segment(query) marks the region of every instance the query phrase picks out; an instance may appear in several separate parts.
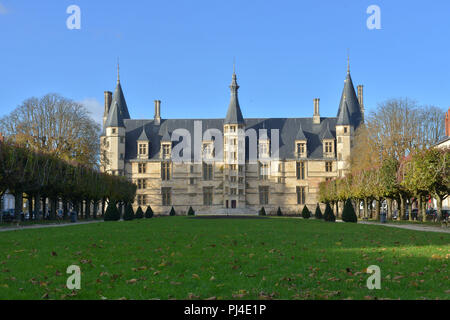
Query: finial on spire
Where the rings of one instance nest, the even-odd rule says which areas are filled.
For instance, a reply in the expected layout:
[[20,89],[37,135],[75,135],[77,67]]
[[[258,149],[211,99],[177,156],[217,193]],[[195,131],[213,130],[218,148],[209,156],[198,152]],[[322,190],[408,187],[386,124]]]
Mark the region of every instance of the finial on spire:
[[236,59],[234,56],[233,61],[233,74],[237,73],[236,72]]
[[349,49],[347,49],[347,73],[350,73],[350,62],[349,53]]
[[117,82],[120,83],[120,62],[118,57],[117,60]]

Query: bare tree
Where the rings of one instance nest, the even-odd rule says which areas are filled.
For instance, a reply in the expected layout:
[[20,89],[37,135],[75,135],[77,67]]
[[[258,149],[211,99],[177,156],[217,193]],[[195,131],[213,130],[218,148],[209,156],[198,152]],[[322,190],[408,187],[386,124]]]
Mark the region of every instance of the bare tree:
[[67,160],[75,160],[80,163],[92,166],[98,166],[99,152],[99,142],[100,126],[89,116],[89,112],[80,104],[55,94],[49,94],[41,98],[30,98],[8,115],[0,119],[0,131],[4,132],[7,137],[20,145],[24,145],[32,149],[54,154],[60,158]]
[[410,154],[413,150],[429,148],[441,139],[444,135],[444,110],[433,106],[418,106],[414,101],[407,99],[393,99],[379,104],[378,108],[367,117],[365,125],[358,129],[354,142],[355,148],[358,152],[352,152],[357,157],[363,157],[364,161],[353,159],[354,163],[363,162],[359,170],[369,167],[373,167],[374,162],[379,164],[388,157],[396,159],[400,161]]

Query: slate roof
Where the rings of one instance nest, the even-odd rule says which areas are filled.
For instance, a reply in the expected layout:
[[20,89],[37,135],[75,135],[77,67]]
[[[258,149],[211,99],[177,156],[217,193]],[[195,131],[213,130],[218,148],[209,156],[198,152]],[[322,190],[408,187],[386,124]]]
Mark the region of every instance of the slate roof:
[[232,82],[230,86],[231,92],[231,97],[229,106],[225,120],[224,124],[244,124],[245,122],[240,107],[238,97],[238,92],[239,86],[237,83],[237,78],[235,73],[233,73]]
[[[259,136],[259,129],[267,129],[268,138],[271,139],[271,129],[279,129],[280,143],[279,159],[296,159],[295,148],[296,136],[301,126],[308,144],[308,159],[323,159],[323,155],[322,136],[330,134],[334,140],[336,134],[334,129],[338,118],[323,118],[321,124],[313,124],[313,118],[260,118],[258,119],[245,119],[246,130],[254,128]],[[201,121],[202,125],[202,135],[209,129],[218,129],[223,134],[224,119],[175,119],[161,120],[160,126],[155,125],[153,120],[133,120],[125,119],[124,121],[126,132],[126,141],[125,160],[135,160],[137,157],[137,140],[142,133],[142,127],[145,127],[145,132],[150,142],[149,160],[160,161],[160,149],[163,138],[167,131],[171,135],[174,130],[182,128],[188,130],[191,135],[192,146],[194,139],[194,121]],[[248,141],[247,137],[246,149],[246,159],[249,159]],[[174,147],[182,141],[172,143]]]
[[348,107],[347,101],[346,103],[345,101],[345,105],[343,109],[343,112],[339,113],[338,118],[337,125],[350,125],[351,123]]
[[[337,118],[321,118],[320,124],[314,124],[313,118],[264,118],[244,119],[239,105],[237,77],[234,72],[230,87],[231,91],[231,99],[226,118],[222,119],[162,119],[159,125],[152,120],[131,120],[119,80],[111,105],[111,109],[105,127],[112,126],[124,126],[126,133],[125,161],[135,160],[137,156],[137,140],[147,138],[150,145],[149,160],[160,161],[160,154],[161,142],[171,141],[171,135],[177,129],[185,129],[190,133],[192,147],[196,138],[194,134],[194,123],[199,120],[202,125],[202,138],[207,129],[218,129],[222,139],[224,124],[244,124],[246,130],[253,129],[260,135],[259,129],[267,129],[267,136],[263,137],[270,139],[274,128],[279,130],[280,145],[279,154],[280,159],[296,159],[295,140],[307,140],[308,159],[323,159],[323,139],[335,139],[336,135],[335,127],[338,123],[343,124],[349,123],[356,128],[362,121],[362,115],[359,104],[353,85],[349,71],[348,70],[342,95]],[[249,144],[246,142],[246,159],[249,160]],[[183,141],[173,142],[173,147]],[[192,151],[192,160],[194,155]]]
[[105,124],[105,128],[110,127],[124,127],[123,119],[130,119],[130,116],[125,99],[120,82],[118,81],[113,97],[110,110]]
[[348,70],[342,94],[338,112],[337,116],[338,118],[342,116],[341,114],[345,112],[345,108],[347,105],[349,116],[350,124],[356,128],[362,123],[363,118],[358,98],[355,91],[350,73],[350,70]]

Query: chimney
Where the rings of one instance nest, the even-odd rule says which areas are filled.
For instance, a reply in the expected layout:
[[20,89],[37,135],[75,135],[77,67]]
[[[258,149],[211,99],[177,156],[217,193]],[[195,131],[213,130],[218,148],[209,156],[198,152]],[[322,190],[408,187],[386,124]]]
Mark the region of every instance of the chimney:
[[154,120],[156,125],[160,125],[161,121],[161,101],[159,100],[155,100],[155,115]]
[[448,137],[450,137],[450,109],[449,107],[447,114],[446,112],[445,123],[445,135]]
[[110,105],[111,107],[112,97],[112,92],[108,91],[105,91],[104,94],[104,109],[103,124],[105,124],[107,118],[109,113]]
[[315,100],[314,98],[314,110],[313,123],[316,124],[320,124],[321,119],[320,118],[320,107],[319,109],[320,103],[320,99],[316,98]]

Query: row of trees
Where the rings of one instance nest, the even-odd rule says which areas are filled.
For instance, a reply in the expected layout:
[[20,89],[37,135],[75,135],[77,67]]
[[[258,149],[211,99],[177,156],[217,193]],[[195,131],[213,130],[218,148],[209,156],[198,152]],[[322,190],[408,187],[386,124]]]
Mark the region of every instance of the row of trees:
[[55,218],[58,204],[62,203],[63,214],[67,217],[69,204],[79,213],[85,206],[85,217],[89,217],[93,207],[93,216],[97,214],[100,202],[102,205],[102,215],[107,201],[120,205],[129,204],[135,200],[136,186],[122,177],[108,175],[100,172],[88,165],[81,164],[75,161],[67,161],[60,159],[60,155],[34,151],[29,148],[9,142],[0,143],[0,199],[8,191],[15,196],[15,208],[16,214],[20,214],[23,207],[23,198],[28,198],[30,219],[33,213],[34,219],[40,219],[41,205],[43,214],[47,211],[45,207],[48,199],[50,207],[50,219]]
[[[359,203],[364,202],[364,217],[368,217],[368,204],[375,201],[375,218],[378,219],[380,212],[380,206],[384,199],[387,203],[387,218],[392,219],[392,204],[394,199],[400,205],[399,218],[404,219],[406,215],[406,203],[408,199],[411,203],[417,200],[417,208],[424,222],[426,218],[425,207],[426,202],[430,197],[436,199],[439,218],[442,218],[442,202],[448,195],[450,188],[450,149],[443,149],[432,148],[428,149],[415,151],[401,161],[397,161],[393,156],[385,158],[380,166],[374,166],[373,168],[360,171],[353,171],[344,177],[321,183],[319,187],[319,193],[320,201],[324,203],[330,203],[338,209],[338,204],[348,199],[353,199],[355,208],[359,211]],[[408,219],[412,219],[411,210]]]
[[442,201],[447,197],[449,190],[449,149],[435,149],[435,144],[445,136],[445,114],[442,109],[431,106],[421,106],[409,99],[392,99],[379,104],[377,109],[367,116],[364,123],[356,131],[350,160],[350,173],[344,178],[322,183],[319,188],[320,201],[336,205],[336,211],[339,215],[339,203],[352,198],[354,206],[359,213],[359,203],[364,202],[364,216],[368,217],[368,204],[375,202],[375,215],[377,219],[380,212],[380,203],[386,199],[389,220],[392,216],[392,205],[394,200],[399,204],[400,218],[404,218],[406,214],[406,200],[417,201],[419,211],[425,221],[426,217],[424,210],[426,200],[433,198],[437,200],[439,216],[442,217]]

